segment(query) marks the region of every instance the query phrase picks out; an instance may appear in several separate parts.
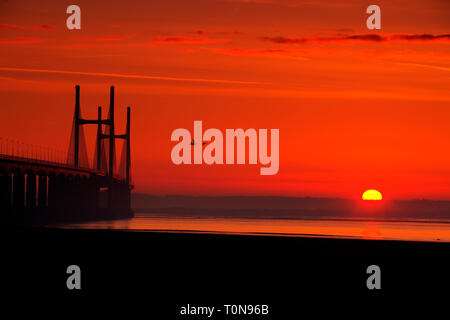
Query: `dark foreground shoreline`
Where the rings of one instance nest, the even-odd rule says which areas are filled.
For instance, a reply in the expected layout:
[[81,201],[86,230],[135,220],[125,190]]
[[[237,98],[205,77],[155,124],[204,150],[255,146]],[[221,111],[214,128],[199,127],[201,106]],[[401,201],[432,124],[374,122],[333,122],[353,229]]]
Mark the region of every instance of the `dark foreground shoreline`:
[[[48,299],[56,297],[70,301],[75,298],[79,302],[103,299],[118,299],[123,303],[127,301],[146,301],[146,306],[158,314],[166,314],[168,319],[175,319],[180,305],[193,304],[223,304],[227,303],[244,304],[270,304],[274,314],[292,314],[298,307],[298,303],[334,301],[344,301],[350,297],[371,301],[409,294],[417,297],[439,295],[450,286],[449,264],[450,243],[289,237],[150,232],[40,228],[7,226],[2,230],[3,256],[2,273],[6,280],[2,286],[12,293],[29,294],[35,299]],[[82,290],[72,292],[66,288],[66,268],[73,264],[79,265],[82,271]],[[374,264],[381,268],[381,290],[367,290],[367,267]]]

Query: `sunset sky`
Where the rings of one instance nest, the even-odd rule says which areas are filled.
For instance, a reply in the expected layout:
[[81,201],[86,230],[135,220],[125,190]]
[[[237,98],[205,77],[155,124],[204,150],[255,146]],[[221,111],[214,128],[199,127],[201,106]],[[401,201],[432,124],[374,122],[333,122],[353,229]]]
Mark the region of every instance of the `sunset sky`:
[[[67,151],[74,106],[74,85],[81,85],[81,108],[83,117],[96,118],[98,104],[107,109],[110,85],[116,86],[117,131],[124,131],[127,104],[132,107],[132,172],[136,191],[156,194],[317,196],[359,198],[365,189],[379,189],[385,199],[410,199],[415,198],[450,199],[450,2],[443,0],[378,1],[340,0],[272,0],[98,1],[0,1],[0,137]],[[192,133],[194,120],[202,120],[204,129],[251,128],[280,128],[280,169],[276,176],[259,175],[260,165],[173,165],[170,156],[174,143],[170,141],[172,130],[187,127]],[[367,30],[365,9],[372,4],[381,6],[381,30]],[[72,3],[81,7],[81,30],[68,30],[66,9]],[[92,159],[96,127],[88,127],[86,132]]]

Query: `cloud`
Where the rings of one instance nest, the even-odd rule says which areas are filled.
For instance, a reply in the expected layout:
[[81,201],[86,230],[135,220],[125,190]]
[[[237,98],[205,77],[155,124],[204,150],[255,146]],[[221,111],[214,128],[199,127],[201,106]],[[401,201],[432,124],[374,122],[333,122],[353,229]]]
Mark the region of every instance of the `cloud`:
[[193,32],[189,32],[198,35],[206,35],[210,34],[223,35],[242,35],[245,33],[238,31],[227,31],[209,30],[197,30]]
[[0,24],[0,29],[19,30],[37,30],[46,31],[50,30],[55,29],[55,26],[45,25],[39,25],[35,24],[31,25],[26,25],[6,24]]
[[331,0],[327,1],[309,0],[222,0],[226,2],[247,4],[260,5],[273,5],[296,8],[311,7],[351,7],[355,5],[354,1],[341,1]]
[[226,0],[226,2],[231,2],[244,3],[253,4],[251,3],[260,4],[272,4],[276,1],[272,0]]
[[279,55],[289,53],[289,50],[279,49],[268,49],[256,50],[237,48],[233,48],[235,49],[213,49],[212,52],[220,54],[223,54],[233,56],[268,56]]
[[353,35],[334,37],[327,39],[325,37],[325,41],[334,41],[338,40],[338,41],[342,40],[346,41],[347,40],[354,40],[361,41],[378,42],[385,41],[388,39],[387,38],[381,35],[375,34],[355,34],[357,35]]
[[201,38],[197,38],[180,36],[174,35],[176,36],[171,36],[163,37],[159,36],[154,38],[151,42],[153,43],[162,44],[198,44],[219,43],[226,43],[231,41],[227,39],[217,39]]
[[235,80],[217,79],[193,78],[174,77],[164,76],[141,75],[131,74],[103,73],[97,72],[68,71],[66,70],[38,69],[21,68],[11,67],[0,67],[0,71],[28,72],[31,73],[47,73],[51,74],[72,75],[92,76],[97,77],[124,78],[130,79],[153,80],[178,81],[210,83],[233,84],[248,84],[252,85],[261,84],[260,82],[246,81]]
[[333,29],[333,31],[345,33],[351,32],[355,31],[351,28],[336,28],[338,29]]
[[277,37],[262,37],[262,40],[271,42],[279,44],[301,44],[319,42],[324,42],[347,41],[362,41],[377,42],[386,41],[386,38],[383,36],[375,34],[365,34],[363,35],[349,35],[345,36],[325,37],[285,37],[281,36]]
[[256,57],[279,58],[285,59],[304,60],[309,60],[302,56],[297,54],[296,50],[274,49],[271,48],[267,49],[254,49],[234,48],[230,49],[214,48],[204,48],[215,54],[225,55],[235,57]]
[[437,65],[426,64],[420,63],[399,62],[397,62],[398,64],[412,66],[427,68],[444,71],[450,72],[450,67],[443,66]]
[[127,38],[124,36],[117,35],[113,35],[111,36],[91,36],[77,37],[73,37],[72,40],[74,40],[84,42],[110,42],[121,41]]
[[13,39],[0,38],[0,44],[19,44],[38,43],[42,41],[42,39],[41,38],[33,37],[23,37],[21,38],[11,38]]
[[391,39],[396,40],[417,41],[433,41],[440,40],[449,41],[450,39],[450,34],[442,34],[438,35],[426,34],[397,34],[391,36]]
[[[111,35],[107,36],[79,36],[70,38],[71,41],[58,47],[62,48],[66,48],[70,49],[75,48],[84,48],[89,47],[87,48],[104,47],[119,47],[125,45],[122,41],[127,39],[128,37],[120,35]],[[130,46],[133,44],[127,43],[126,46]]]
[[376,42],[397,41],[420,42],[429,42],[433,41],[440,42],[450,42],[450,34],[442,34],[438,35],[426,34],[394,34],[390,35],[370,34],[355,34],[351,35],[347,35],[328,37],[285,37],[281,36],[275,37],[261,37],[262,40],[280,44],[296,44],[319,43],[342,42]]

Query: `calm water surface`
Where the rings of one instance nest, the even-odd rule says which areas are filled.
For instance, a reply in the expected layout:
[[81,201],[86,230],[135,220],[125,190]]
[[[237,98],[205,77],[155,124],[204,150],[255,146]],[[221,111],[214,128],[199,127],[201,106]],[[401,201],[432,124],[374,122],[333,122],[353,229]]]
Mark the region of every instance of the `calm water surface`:
[[346,238],[404,240],[450,242],[450,221],[389,221],[337,219],[306,220],[302,219],[261,219],[228,217],[224,218],[202,217],[183,217],[166,214],[146,213],[136,213],[134,218],[125,220],[107,221],[101,221],[77,224],[67,224],[57,225],[58,228],[110,229],[134,231],[187,232],[231,234],[256,234],[317,237]]

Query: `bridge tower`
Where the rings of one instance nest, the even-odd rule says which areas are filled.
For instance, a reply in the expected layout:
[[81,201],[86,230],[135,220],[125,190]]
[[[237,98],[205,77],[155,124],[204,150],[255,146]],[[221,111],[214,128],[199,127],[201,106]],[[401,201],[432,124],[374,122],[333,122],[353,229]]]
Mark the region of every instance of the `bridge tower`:
[[[86,163],[86,160],[80,162],[80,157],[85,157],[85,146],[84,133],[82,129],[82,125],[93,124],[97,125],[97,135],[94,162],[93,168],[99,171],[103,171],[108,179],[106,185],[101,186],[108,188],[108,208],[113,209],[117,207],[124,207],[125,202],[128,209],[130,205],[131,180],[130,167],[131,167],[130,124],[131,108],[127,106],[127,117],[126,132],[123,134],[115,134],[115,119],[114,86],[110,86],[110,92],[109,111],[107,119],[102,119],[102,110],[100,105],[98,108],[98,114],[97,119],[85,119],[81,117],[80,101],[80,88],[77,84],[75,88],[75,108],[72,133],[68,156],[68,163],[76,167],[81,166],[81,162]],[[116,148],[115,139],[124,139],[124,146],[121,157],[125,159],[120,165],[119,174],[122,173],[122,177],[115,174],[116,158]],[[108,162],[106,159],[106,149],[108,149]],[[106,126],[105,133],[102,126]],[[105,148],[105,142],[107,142],[107,148]]]
[[[110,109],[107,119],[102,119],[102,108],[98,106],[98,114],[96,119],[86,119],[82,117],[80,98],[80,88],[77,84],[75,88],[75,108],[67,161],[65,164],[55,158],[48,157],[44,159],[28,158],[23,155],[16,156],[14,152],[3,154],[3,143],[0,158],[0,211],[11,221],[28,223],[43,222],[80,221],[127,218],[132,217],[130,196],[132,187],[130,169],[131,165],[130,138],[130,107],[127,108],[126,130],[124,134],[116,134],[114,122],[115,118],[114,103],[114,87],[110,87]],[[93,124],[97,126],[96,158],[91,166],[88,160],[83,125]],[[118,172],[115,171],[116,153],[116,139],[124,139],[122,154]],[[105,196],[106,207],[101,205],[100,199]]]

